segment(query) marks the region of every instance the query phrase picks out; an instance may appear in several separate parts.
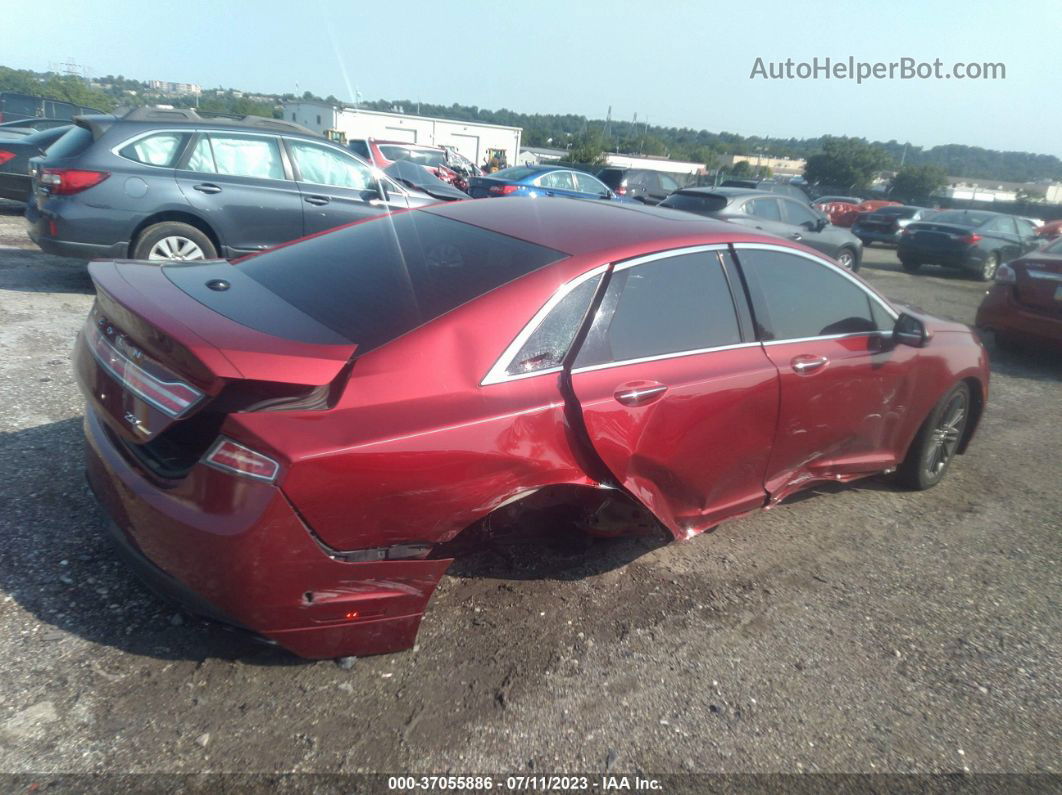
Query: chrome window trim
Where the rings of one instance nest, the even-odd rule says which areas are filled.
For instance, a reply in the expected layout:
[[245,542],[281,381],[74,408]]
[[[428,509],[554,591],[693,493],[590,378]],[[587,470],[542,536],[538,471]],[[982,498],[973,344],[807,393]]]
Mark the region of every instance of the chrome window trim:
[[557,366],[525,373],[509,374],[507,371],[513,359],[551,311],[573,290],[586,281],[602,274],[608,269],[610,263],[605,263],[590,270],[561,285],[523,328],[504,351],[481,381],[479,386],[484,386],[518,380],[536,376],[559,372],[562,368]]
[[730,245],[726,243],[717,243],[715,244],[706,244],[665,250],[619,262],[614,267],[614,272],[618,272],[657,260],[690,254],[712,251],[727,251]]
[[[774,251],[802,257],[834,271],[848,280],[873,300],[895,321],[900,316],[897,312],[847,270],[821,257],[813,255],[807,252],[786,246],[760,243],[733,243],[734,250],[761,250]],[[823,336],[795,339],[765,341],[764,344],[815,339],[834,338],[835,334]],[[859,334],[880,333],[885,331],[880,329],[873,332],[859,332]]]
[[575,368],[571,371],[573,375],[618,367],[666,360],[702,354],[755,347],[759,347],[762,343],[758,342],[746,342],[706,348],[660,354],[652,356],[604,363]]
[[827,340],[836,340],[840,339],[878,335],[892,335],[892,330],[879,330],[872,331],[865,331],[831,335],[826,335],[798,338],[793,338],[777,340],[769,340],[761,342],[763,346],[772,346],[785,344],[798,343]]

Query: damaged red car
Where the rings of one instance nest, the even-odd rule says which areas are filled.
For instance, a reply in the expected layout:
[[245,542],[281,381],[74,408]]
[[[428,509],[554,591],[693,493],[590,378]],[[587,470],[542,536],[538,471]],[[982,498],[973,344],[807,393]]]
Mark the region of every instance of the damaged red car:
[[[538,202],[457,202],[368,220],[236,262],[154,264],[103,260],[89,266],[98,294],[74,355],[86,403],[88,481],[110,515],[117,544],[146,581],[202,614],[247,629],[307,658],[392,652],[411,646],[433,590],[461,544],[497,517],[557,504],[574,507],[590,532],[624,532],[619,516],[643,515],[673,538],[684,539],[820,481],[845,481],[892,470],[910,488],[933,487],[971,440],[987,398],[988,374],[985,351],[967,326],[896,308],[859,278],[809,249],[728,224],[656,208],[557,199]],[[594,525],[603,510],[614,517],[607,527]]]

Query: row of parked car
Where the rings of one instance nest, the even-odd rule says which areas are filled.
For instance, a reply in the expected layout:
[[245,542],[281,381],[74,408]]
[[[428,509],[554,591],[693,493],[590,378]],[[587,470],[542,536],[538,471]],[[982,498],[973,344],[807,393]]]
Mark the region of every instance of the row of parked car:
[[67,256],[176,260],[235,258],[378,214],[468,198],[574,198],[655,205],[722,220],[800,243],[828,255],[850,271],[859,271],[864,247],[877,243],[895,244],[904,270],[914,273],[927,263],[957,268],[987,282],[995,277],[1001,265],[1043,247],[1046,237],[1030,220],[993,212],[933,209],[841,196],[823,196],[812,202],[801,188],[786,182],[729,180],[719,187],[682,186],[677,176],[642,169],[604,168],[595,175],[566,165],[517,166],[486,174],[454,150],[370,139],[336,143],[288,121],[251,117],[208,117],[191,110],[142,108],[120,116],[95,115],[78,118],[74,124],[60,120],[25,120],[0,127],[0,198],[29,199],[26,215],[31,238],[45,251]]

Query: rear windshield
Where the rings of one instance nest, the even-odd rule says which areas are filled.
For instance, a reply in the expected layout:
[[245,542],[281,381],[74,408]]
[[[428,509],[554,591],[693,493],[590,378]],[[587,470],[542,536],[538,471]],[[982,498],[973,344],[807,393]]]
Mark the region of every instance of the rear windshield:
[[708,214],[720,211],[728,205],[727,197],[717,194],[672,193],[662,202],[661,206],[703,214]]
[[917,212],[917,208],[912,207],[894,206],[886,206],[873,211],[874,215],[891,215],[903,218],[912,217]]
[[491,177],[504,180],[515,181],[520,181],[533,174],[537,173],[535,169],[519,166],[500,170],[490,175]]
[[935,215],[929,220],[934,223],[949,224],[955,224],[969,226],[979,226],[992,218],[992,214],[981,212],[959,211],[943,211]]
[[49,147],[47,153],[49,158],[66,158],[78,155],[92,144],[93,138],[91,131],[79,126],[75,126],[70,129],[57,141]]
[[625,175],[624,169],[604,169],[597,173],[598,179],[602,180],[605,184],[614,189],[620,185]]
[[499,286],[567,256],[560,252],[426,212],[413,211],[369,221],[243,260],[238,265],[241,271],[321,324],[358,345],[361,353],[379,346]]
[[446,165],[446,154],[444,150],[438,150],[389,145],[380,145],[379,149],[384,158],[391,161],[404,160],[409,160],[418,164],[437,167]]

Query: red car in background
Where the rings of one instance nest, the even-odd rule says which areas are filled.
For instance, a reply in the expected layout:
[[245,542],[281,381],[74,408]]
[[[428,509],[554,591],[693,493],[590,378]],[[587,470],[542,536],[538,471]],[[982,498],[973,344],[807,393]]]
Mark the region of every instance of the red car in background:
[[381,170],[400,160],[410,161],[425,168],[440,179],[467,193],[468,189],[468,175],[462,175],[450,166],[450,154],[446,148],[395,141],[389,141],[371,138],[349,140],[347,145],[350,150]]
[[825,213],[834,226],[851,227],[860,215],[874,211],[882,207],[893,205],[901,205],[900,202],[881,200],[866,200],[858,203],[854,203],[850,201],[838,201],[814,202],[813,205]]
[[994,283],[987,292],[977,312],[975,323],[978,328],[993,332],[1000,347],[1016,347],[1024,345],[1048,347],[1062,351],[1062,240],[1057,240],[1045,248],[1024,255],[997,268]]
[[[644,534],[646,524],[681,540],[822,481],[845,482],[895,469],[900,483],[919,490],[934,486],[971,440],[986,401],[989,375],[985,351],[967,326],[895,307],[861,279],[808,248],[726,223],[656,208],[555,198],[549,201],[456,202],[388,215],[235,261],[171,264],[100,260],[89,265],[98,296],[74,351],[76,375],[87,402],[85,425],[89,482],[111,518],[117,544],[145,579],[198,612],[252,631],[302,656],[317,658],[389,652],[411,647],[431,593],[458,551],[520,517],[561,506],[577,521],[572,532]],[[601,515],[624,517],[602,527]]]
[[1044,224],[1037,228],[1036,232],[1037,236],[1046,240],[1055,240],[1062,235],[1062,220],[1056,220]]

